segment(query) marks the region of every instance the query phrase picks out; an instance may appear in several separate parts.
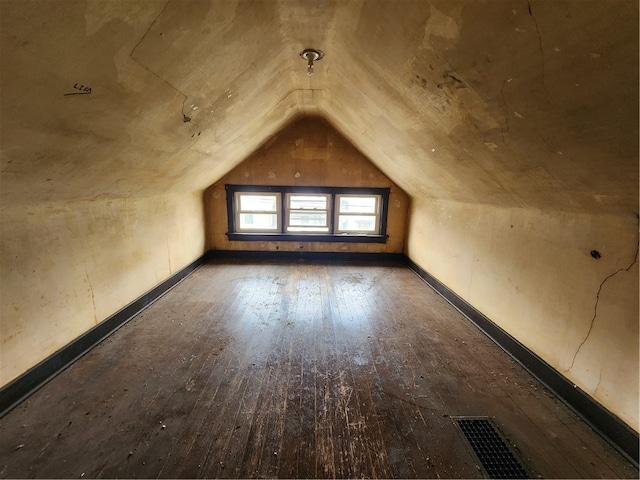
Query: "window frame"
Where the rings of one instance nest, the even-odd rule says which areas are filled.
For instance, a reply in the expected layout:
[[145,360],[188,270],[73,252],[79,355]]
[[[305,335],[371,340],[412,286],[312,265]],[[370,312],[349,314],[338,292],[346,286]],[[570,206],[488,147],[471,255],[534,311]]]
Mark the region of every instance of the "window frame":
[[[224,186],[227,192],[228,238],[232,241],[273,241],[328,242],[386,243],[388,237],[387,232],[387,218],[390,188],[346,187],[287,186],[242,185],[228,184]],[[278,223],[280,231],[276,232],[255,231],[255,232],[240,231],[236,229],[237,214],[235,206],[237,193],[280,194]],[[359,232],[336,232],[338,216],[337,201],[339,195],[379,196],[378,209],[378,229],[375,233]],[[314,232],[286,232],[289,221],[289,199],[288,194],[301,194],[326,195],[328,199],[327,212],[328,233]]]
[[276,216],[276,227],[274,232],[274,229],[259,228],[249,229],[242,229],[242,233],[276,233],[282,229],[281,220],[281,216],[279,213],[281,209],[282,197],[278,192],[241,192],[239,191],[234,194],[235,196],[234,201],[236,206],[240,204],[240,196],[244,194],[248,196],[275,196],[276,202],[276,207],[275,211],[251,210],[242,210],[239,208],[234,208],[234,223],[240,231],[240,218],[242,214],[267,214]]
[[[340,216],[373,216],[375,219],[375,225],[374,232],[380,232],[380,212],[382,201],[382,197],[378,194],[352,194],[338,193],[335,194],[334,225],[335,225],[334,232],[337,234],[371,234],[367,231],[363,230],[344,230],[340,229],[340,224],[339,220]],[[342,212],[340,208],[340,200],[344,197],[350,198],[359,197],[367,197],[376,199],[373,213],[363,211],[361,212]]]
[[[283,216],[284,222],[281,232],[289,234],[315,234],[324,235],[329,234],[332,230],[332,215],[333,199],[331,194],[300,192],[288,192],[284,194],[285,202],[283,208],[285,211]],[[291,225],[291,213],[296,212],[302,213],[307,212],[324,212],[326,220],[325,225],[321,228],[326,228],[327,232],[313,231],[310,227],[306,233],[304,225],[299,226]],[[326,209],[314,209],[292,208],[291,201],[294,196],[307,196],[324,197]]]

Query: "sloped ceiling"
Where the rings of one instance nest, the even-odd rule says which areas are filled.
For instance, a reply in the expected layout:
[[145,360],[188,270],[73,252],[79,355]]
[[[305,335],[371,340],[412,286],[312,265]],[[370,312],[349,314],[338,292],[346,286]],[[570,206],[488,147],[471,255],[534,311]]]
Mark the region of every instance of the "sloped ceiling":
[[[362,1],[256,0],[0,1],[1,27],[1,198],[3,203],[45,202],[200,190],[215,182],[290,121],[302,115],[322,115],[411,196],[509,206],[632,214],[638,209],[638,5],[636,0],[594,1]],[[299,53],[308,46],[326,52],[310,78]]]

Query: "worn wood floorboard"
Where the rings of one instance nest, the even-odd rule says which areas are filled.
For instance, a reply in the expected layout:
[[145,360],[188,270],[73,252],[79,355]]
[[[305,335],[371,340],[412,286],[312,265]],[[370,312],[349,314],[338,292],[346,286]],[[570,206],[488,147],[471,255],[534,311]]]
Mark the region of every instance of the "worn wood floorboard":
[[273,263],[263,262],[221,261],[208,263],[0,420],[0,477],[5,478],[273,478],[474,478],[484,476],[452,416],[489,416],[506,437],[530,475],[551,478],[637,478],[638,471],[525,371],[406,267],[298,262]]

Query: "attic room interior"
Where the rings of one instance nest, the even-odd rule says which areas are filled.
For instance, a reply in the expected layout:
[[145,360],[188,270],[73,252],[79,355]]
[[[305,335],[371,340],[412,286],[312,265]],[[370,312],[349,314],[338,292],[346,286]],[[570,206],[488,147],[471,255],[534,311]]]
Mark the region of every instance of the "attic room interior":
[[0,0],[0,304],[0,478],[52,478],[638,478],[639,389],[638,227],[639,223],[639,9],[637,1],[523,0],[317,0]]

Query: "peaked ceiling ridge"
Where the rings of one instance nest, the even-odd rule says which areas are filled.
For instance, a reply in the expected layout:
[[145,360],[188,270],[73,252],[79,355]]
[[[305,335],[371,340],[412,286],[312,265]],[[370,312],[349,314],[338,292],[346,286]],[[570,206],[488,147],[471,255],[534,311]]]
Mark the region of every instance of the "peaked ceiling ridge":
[[[68,3],[4,1],[2,5],[2,156],[6,179],[1,196],[13,202],[62,200],[100,195],[150,195],[156,192],[199,190],[222,176],[296,116],[320,115],[404,191],[413,196],[466,202],[616,212],[623,215],[637,208],[637,134],[637,54],[637,2],[587,2],[577,9],[572,1],[534,4],[534,20],[520,0],[481,3],[465,0],[455,4],[437,1],[393,2],[275,0],[259,2],[243,1],[81,2],[73,9]],[[305,48],[317,48],[326,52],[311,78],[298,54]],[[551,109],[540,86],[540,40],[544,51],[546,85],[561,108]],[[76,83],[93,87],[91,94],[66,96]]]

